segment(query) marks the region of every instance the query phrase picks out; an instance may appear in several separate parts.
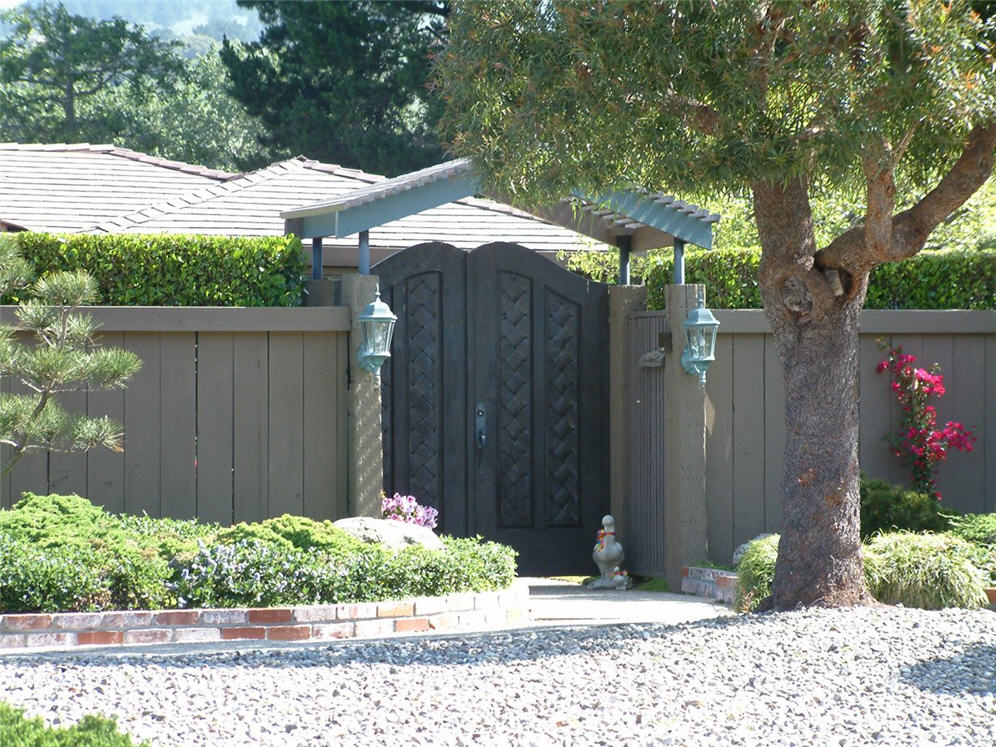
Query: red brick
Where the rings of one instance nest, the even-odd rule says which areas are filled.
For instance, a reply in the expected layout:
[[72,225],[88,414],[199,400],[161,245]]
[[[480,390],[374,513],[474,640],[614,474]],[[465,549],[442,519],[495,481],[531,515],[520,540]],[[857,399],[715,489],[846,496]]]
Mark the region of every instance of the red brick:
[[168,629],[136,629],[124,631],[124,642],[128,644],[138,644],[167,643],[172,640],[172,630]]
[[250,623],[258,624],[291,622],[292,618],[292,610],[288,608],[263,608],[259,609],[250,609],[248,612],[248,619]]
[[265,628],[261,627],[230,627],[228,628],[221,628],[221,636],[223,640],[248,639],[265,639]]
[[123,643],[124,635],[122,631],[86,631],[77,633],[77,645],[106,645],[119,644]]
[[102,627],[104,617],[103,613],[61,613],[53,616],[53,626],[62,629],[71,629],[84,630]]
[[194,625],[198,623],[200,613],[196,610],[157,612],[154,616],[152,624],[166,626]]
[[338,622],[340,623],[317,624],[312,626],[312,639],[335,639],[352,638],[355,634],[355,627],[353,623],[349,622]]
[[682,577],[688,577],[690,573],[689,567],[683,567],[681,573]]
[[76,633],[46,633],[29,633],[25,635],[26,645],[30,647],[61,647],[74,646],[76,639]]
[[336,620],[337,608],[335,605],[315,605],[313,606],[302,606],[293,609],[293,619],[297,622],[317,622],[321,623],[330,622]]
[[279,625],[266,628],[267,638],[271,640],[283,640],[287,641],[296,640],[305,640],[311,638],[311,626],[306,625],[298,626],[289,625],[284,627]]
[[429,628],[434,630],[455,627],[458,623],[459,619],[457,613],[446,613],[430,616],[428,619]]
[[24,634],[0,634],[0,649],[23,648],[26,644],[26,639]]
[[221,633],[219,628],[209,627],[193,627],[189,628],[178,628],[172,630],[174,642],[193,642],[216,641],[221,640]]
[[416,632],[429,630],[430,626],[428,618],[403,618],[395,620],[395,632]]
[[15,614],[11,615],[5,615],[3,619],[4,628],[8,630],[38,630],[48,628],[52,625],[53,616],[45,614]]
[[105,613],[102,626],[106,628],[117,629],[122,629],[142,627],[149,625],[152,620],[153,614],[147,611],[123,611],[119,612],[111,612]]
[[202,624],[217,625],[245,625],[248,621],[247,609],[209,609],[200,611],[200,621]]
[[379,604],[377,608],[377,618],[389,618],[407,617],[413,615],[415,606],[411,603],[386,603],[384,604]]
[[336,618],[339,620],[346,620],[369,619],[376,618],[377,614],[377,605],[373,603],[357,603],[353,604],[338,605],[336,609]]

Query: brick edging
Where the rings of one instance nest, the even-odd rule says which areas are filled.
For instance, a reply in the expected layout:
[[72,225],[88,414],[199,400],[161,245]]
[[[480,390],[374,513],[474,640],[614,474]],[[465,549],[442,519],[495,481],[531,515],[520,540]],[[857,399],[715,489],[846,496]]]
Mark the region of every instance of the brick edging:
[[682,568],[681,592],[716,600],[724,603],[731,604],[735,602],[736,595],[737,573],[719,569],[692,566]]
[[147,611],[117,611],[86,613],[52,613],[0,614],[0,653],[43,648],[72,648],[90,646],[136,645],[224,641],[312,641],[372,637],[447,629],[489,628],[521,623],[528,620],[528,585],[517,581],[508,589],[496,592],[462,593],[439,597],[428,597],[368,603],[261,608],[190,609]]

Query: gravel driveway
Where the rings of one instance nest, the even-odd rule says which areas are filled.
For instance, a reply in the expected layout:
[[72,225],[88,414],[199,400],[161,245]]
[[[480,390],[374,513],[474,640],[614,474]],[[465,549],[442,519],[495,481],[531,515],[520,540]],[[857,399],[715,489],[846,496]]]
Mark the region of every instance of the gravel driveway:
[[52,723],[70,723],[91,712],[117,716],[122,730],[158,745],[329,745],[348,744],[616,745],[629,744],[735,745],[996,744],[996,614],[988,610],[935,612],[881,607],[718,618],[677,625],[632,624],[516,630],[470,635],[353,642],[276,649],[185,653],[66,653],[0,657],[0,698]]

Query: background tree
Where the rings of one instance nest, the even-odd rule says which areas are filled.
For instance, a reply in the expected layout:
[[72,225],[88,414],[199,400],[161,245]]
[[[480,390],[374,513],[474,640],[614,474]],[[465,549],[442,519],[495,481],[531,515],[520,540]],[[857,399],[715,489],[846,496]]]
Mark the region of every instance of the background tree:
[[[66,412],[57,401],[59,393],[90,388],[121,388],[140,367],[140,361],[133,353],[121,349],[97,347],[93,338],[96,327],[90,316],[74,313],[75,308],[96,299],[96,283],[83,272],[58,272],[41,279],[31,286],[32,298],[21,303],[16,312],[18,327],[35,335],[35,345],[26,345],[17,340],[14,327],[0,324],[0,378],[10,377],[27,389],[27,394],[0,393],[0,444],[6,447],[0,459],[0,478],[9,474],[27,451],[37,449],[61,451],[86,450],[100,445],[120,450],[120,425],[107,418],[94,418]],[[30,280],[31,268],[20,256],[13,242],[0,233],[0,295],[27,286]]]
[[[457,153],[472,156],[487,182],[525,205],[548,202],[578,188],[593,195],[626,184],[691,193],[749,194],[762,252],[759,286],[785,373],[787,440],[782,486],[783,528],[772,595],[778,609],[807,604],[850,604],[866,600],[859,535],[857,366],[858,324],[871,269],[918,253],[933,229],[959,208],[991,175],[996,137],[996,28],[964,1],[870,0],[862,3],[729,0],[721,3],[613,1],[587,3],[511,1],[459,4],[450,16],[450,43],[438,66],[447,102],[445,121]],[[817,242],[812,196],[836,191],[863,193],[863,219],[822,244]]]
[[176,53],[178,45],[151,38],[141,29],[119,18],[108,21],[97,21],[71,14],[62,6],[45,3],[37,6],[21,6],[0,15],[14,29],[0,43],[0,107],[5,138],[18,141],[77,141],[83,132],[100,132],[106,112],[98,108],[86,108],[93,98],[112,88],[127,87],[132,100],[140,101],[172,89],[174,82],[186,75],[184,65]]
[[442,0],[316,2],[240,0],[239,6],[256,9],[265,28],[258,42],[243,44],[226,41],[221,55],[231,75],[233,95],[264,122],[267,132],[261,141],[267,149],[286,154],[300,154],[392,176],[440,161],[443,151],[433,129],[440,115],[441,103],[427,92],[430,50],[441,37],[449,5]]

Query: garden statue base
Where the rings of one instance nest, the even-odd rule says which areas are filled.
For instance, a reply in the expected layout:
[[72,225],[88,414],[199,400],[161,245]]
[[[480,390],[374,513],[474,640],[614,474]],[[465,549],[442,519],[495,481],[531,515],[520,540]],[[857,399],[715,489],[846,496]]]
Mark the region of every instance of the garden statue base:
[[599,569],[600,577],[588,583],[586,588],[593,589],[603,589],[624,590],[632,587],[632,582],[627,573],[621,569],[621,564],[624,557],[623,545],[616,541],[614,519],[611,515],[605,515],[602,520],[603,528],[599,530],[593,552],[593,559]]

